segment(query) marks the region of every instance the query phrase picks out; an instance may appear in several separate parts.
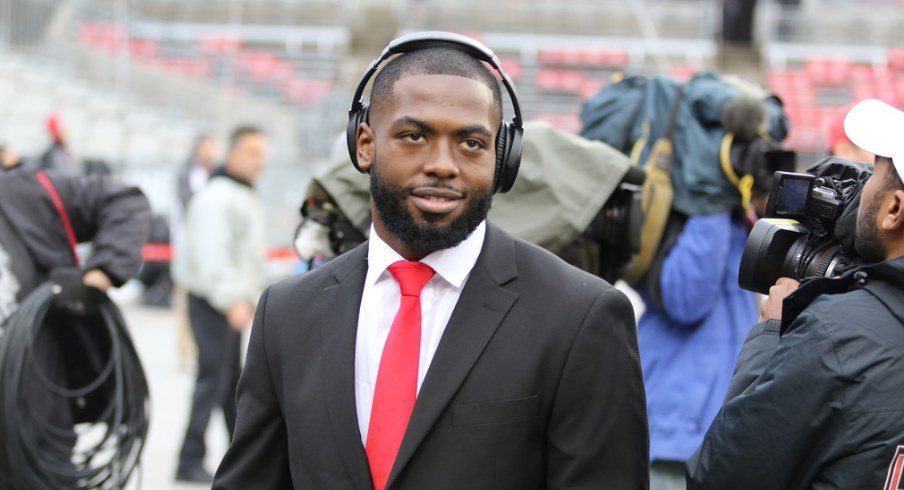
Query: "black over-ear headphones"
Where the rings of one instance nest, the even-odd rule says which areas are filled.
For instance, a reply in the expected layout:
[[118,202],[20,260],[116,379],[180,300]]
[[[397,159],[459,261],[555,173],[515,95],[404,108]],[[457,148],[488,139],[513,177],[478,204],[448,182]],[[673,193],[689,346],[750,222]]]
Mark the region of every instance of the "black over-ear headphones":
[[349,155],[356,169],[364,173],[357,163],[357,130],[360,124],[368,121],[368,106],[363,100],[363,93],[367,84],[377,71],[380,64],[395,54],[437,47],[445,47],[461,51],[481,61],[485,61],[498,72],[511,100],[514,112],[513,122],[503,122],[499,130],[496,143],[496,166],[492,192],[506,192],[510,190],[516,178],[521,160],[522,139],[523,131],[521,112],[515,89],[508,75],[504,72],[496,55],[488,48],[476,40],[453,33],[437,31],[430,31],[407,34],[392,41],[374,61],[361,80],[356,90],[350,110],[346,136]]

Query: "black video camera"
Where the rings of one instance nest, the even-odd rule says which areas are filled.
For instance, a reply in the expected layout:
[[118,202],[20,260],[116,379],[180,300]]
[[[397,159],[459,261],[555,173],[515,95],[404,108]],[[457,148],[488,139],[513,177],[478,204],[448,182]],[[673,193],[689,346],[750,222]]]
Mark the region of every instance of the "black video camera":
[[853,242],[856,225],[856,213],[863,184],[872,172],[868,166],[831,157],[810,168],[806,174],[779,172],[774,174],[765,217],[757,221],[749,236],[742,256],[739,274],[739,287],[765,295],[781,276],[800,280],[811,277],[836,277],[856,264]]
[[619,279],[624,272],[633,257],[640,249],[641,230],[643,225],[642,188],[646,175],[640,167],[633,166],[629,168],[622,181],[590,224],[586,234],[600,245],[599,264],[596,274],[612,283]]

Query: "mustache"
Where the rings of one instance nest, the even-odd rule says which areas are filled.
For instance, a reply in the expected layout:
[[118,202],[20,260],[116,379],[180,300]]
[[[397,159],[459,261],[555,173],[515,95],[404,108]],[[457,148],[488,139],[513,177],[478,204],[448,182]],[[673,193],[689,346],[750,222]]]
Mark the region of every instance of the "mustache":
[[469,194],[463,189],[443,182],[437,181],[435,182],[431,182],[406,186],[401,189],[409,194],[418,191],[429,189],[447,190],[452,191],[465,197]]

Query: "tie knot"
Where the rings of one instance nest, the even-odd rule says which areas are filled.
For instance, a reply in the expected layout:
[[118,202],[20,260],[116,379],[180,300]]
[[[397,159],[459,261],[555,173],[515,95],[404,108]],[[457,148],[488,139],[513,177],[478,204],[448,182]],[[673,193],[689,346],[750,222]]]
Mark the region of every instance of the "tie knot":
[[412,261],[399,261],[389,265],[389,270],[400,286],[401,295],[419,297],[424,285],[431,279],[434,274],[434,270],[427,265],[420,262]]

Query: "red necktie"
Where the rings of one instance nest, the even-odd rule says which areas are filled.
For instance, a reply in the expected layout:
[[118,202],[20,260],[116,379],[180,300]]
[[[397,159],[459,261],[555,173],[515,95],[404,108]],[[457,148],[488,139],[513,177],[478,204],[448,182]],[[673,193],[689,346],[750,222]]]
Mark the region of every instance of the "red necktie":
[[400,261],[389,266],[389,271],[400,285],[401,299],[399,309],[392,324],[381,358],[375,388],[368,432],[365,447],[374,484],[375,490],[384,489],[402,441],[416,400],[421,333],[421,319],[420,294],[424,286],[434,274],[433,270],[423,263]]

